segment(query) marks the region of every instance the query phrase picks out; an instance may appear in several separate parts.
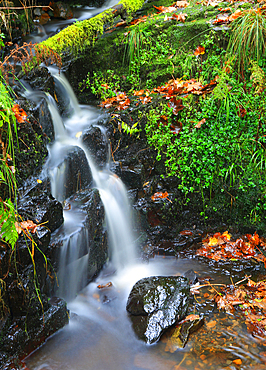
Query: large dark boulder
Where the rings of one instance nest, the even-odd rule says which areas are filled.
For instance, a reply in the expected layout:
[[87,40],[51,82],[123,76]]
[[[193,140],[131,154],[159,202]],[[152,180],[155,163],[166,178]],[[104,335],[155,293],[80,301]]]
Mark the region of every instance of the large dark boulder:
[[134,330],[139,338],[150,344],[157,342],[165,330],[171,326],[177,321],[181,320],[186,314],[188,306],[189,290],[189,279],[182,277],[168,277],[158,276],[156,277],[150,277],[139,280],[132,289],[128,298],[126,309],[131,315],[130,317],[132,321]]
[[91,156],[95,164],[101,167],[108,161],[108,144],[107,139],[103,131],[97,126],[90,126],[86,131],[83,136],[83,142],[88,149]]

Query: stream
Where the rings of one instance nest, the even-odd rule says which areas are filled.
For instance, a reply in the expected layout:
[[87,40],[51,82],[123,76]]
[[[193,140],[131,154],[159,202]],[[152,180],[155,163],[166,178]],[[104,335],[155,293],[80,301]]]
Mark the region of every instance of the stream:
[[[131,235],[132,225],[130,205],[127,198],[127,191],[121,180],[110,171],[109,160],[101,170],[97,168],[88,150],[82,143],[82,134],[89,125],[98,125],[98,121],[104,118],[104,114],[95,107],[79,105],[73,91],[65,77],[54,69],[50,69],[64,99],[68,102],[68,118],[61,116],[52,97],[40,93],[26,92],[30,98],[32,94],[41,97],[45,96],[54,125],[55,140],[49,147],[49,157],[43,170],[49,173],[54,197],[62,202],[66,200],[64,189],[67,168],[64,164],[65,152],[77,148],[84,152],[92,175],[94,185],[99,191],[105,210],[111,256],[111,260],[95,281],[84,287],[83,277],[86,276],[86,267],[89,255],[86,231],[83,226],[85,215],[73,201],[69,210],[64,211],[64,224],[58,231],[65,236],[61,252],[61,261],[59,275],[60,287],[57,294],[67,300],[70,313],[70,323],[47,340],[43,346],[24,359],[25,368],[32,370],[149,370],[246,369],[263,369],[262,361],[265,348],[261,339],[251,336],[247,331],[243,318],[218,311],[213,301],[201,296],[196,298],[199,312],[205,313],[205,324],[197,332],[193,333],[184,349],[176,347],[171,341],[169,333],[165,333],[158,344],[148,345],[136,338],[125,308],[128,295],[134,283],[143,277],[159,275],[163,276],[180,275],[191,269],[197,272],[198,276],[203,277],[211,276],[215,283],[230,283],[228,271],[218,270],[196,258],[192,248],[180,254],[179,258],[160,256],[156,256],[145,262],[141,261],[137,252],[136,236]],[[244,277],[243,271],[232,276],[235,281]],[[97,285],[104,285],[111,282],[112,285],[103,289],[98,289]],[[241,368],[233,361],[241,359]],[[105,136],[104,127],[101,134]]]
[[[172,343],[169,332],[165,333],[159,342],[153,345],[147,345],[138,339],[134,332],[126,310],[127,297],[132,287],[139,279],[149,276],[179,276],[192,269],[202,278],[212,276],[212,284],[218,283],[231,284],[228,271],[211,266],[196,257],[193,248],[180,253],[179,257],[155,256],[148,261],[142,262],[138,254],[137,236],[131,234],[132,226],[131,207],[128,200],[126,188],[120,179],[110,171],[110,154],[106,155],[109,159],[103,168],[99,169],[94,162],[89,151],[82,142],[82,136],[86,129],[92,125],[100,128],[104,139],[106,130],[97,123],[105,117],[104,113],[95,107],[80,105],[70,85],[62,73],[58,74],[56,69],[50,68],[62,99],[66,102],[68,114],[61,116],[56,103],[51,96],[40,92],[27,91],[27,98],[46,98],[54,125],[55,141],[48,146],[49,156],[43,171],[49,174],[53,196],[61,202],[68,201],[64,185],[67,178],[67,167],[64,160],[66,153],[77,148],[84,152],[93,180],[93,186],[98,189],[105,209],[106,221],[111,252],[111,260],[95,281],[84,287],[85,283],[89,253],[88,237],[84,222],[86,215],[75,201],[71,201],[69,209],[64,211],[64,223],[57,232],[64,237],[60,260],[60,267],[58,275],[60,286],[57,294],[67,301],[70,314],[70,323],[47,340],[46,343],[23,360],[26,370],[171,370],[264,369],[263,360],[266,352],[265,341],[248,333],[243,317],[218,311],[213,301],[203,296],[209,291],[202,288],[202,294],[197,299],[197,309],[205,315],[205,323],[200,329],[191,335],[185,348],[179,348]],[[27,37],[26,41],[40,42],[53,34],[56,30],[61,29],[72,23],[74,19],[63,21],[55,20],[38,28],[38,32]],[[118,1],[111,0],[101,8],[76,8],[74,16],[76,20],[86,19],[116,4]],[[230,276],[237,282],[245,276],[243,272]],[[98,289],[97,285],[104,285],[111,282],[112,285],[103,289]],[[241,360],[241,365],[236,364],[235,360]]]

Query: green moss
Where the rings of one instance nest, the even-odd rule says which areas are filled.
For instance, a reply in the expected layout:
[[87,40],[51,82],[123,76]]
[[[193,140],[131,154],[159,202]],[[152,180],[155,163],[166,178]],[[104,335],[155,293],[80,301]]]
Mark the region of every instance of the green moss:
[[113,18],[113,14],[111,10],[106,10],[106,11],[98,15],[93,18],[79,22],[77,22],[70,26],[62,30],[62,31],[43,42],[42,44],[54,50],[59,53],[61,53],[68,50],[74,54],[84,50],[88,47],[94,45],[96,39],[99,35],[103,34],[103,28],[105,23],[110,22]]
[[[102,13],[90,19],[74,23],[74,24],[64,29],[57,34],[49,38],[41,44],[42,44],[52,49],[60,54],[65,51],[68,51],[75,55],[85,50],[89,47],[93,46],[98,36],[103,34],[104,29],[104,25],[113,21],[115,14],[110,8]],[[123,5],[128,13],[132,13],[141,7],[144,1],[142,0],[122,0],[119,4]]]
[[144,0],[122,0],[118,3],[123,5],[128,12],[133,13],[137,11],[137,10],[141,8],[144,2]]

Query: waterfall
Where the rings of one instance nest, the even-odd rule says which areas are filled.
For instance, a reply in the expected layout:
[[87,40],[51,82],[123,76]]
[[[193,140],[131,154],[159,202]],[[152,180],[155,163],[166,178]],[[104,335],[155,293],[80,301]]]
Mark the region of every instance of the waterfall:
[[[54,99],[47,93],[45,97],[50,111],[55,133],[55,140],[48,148],[49,154],[46,166],[50,176],[52,195],[61,202],[66,199],[64,192],[65,184],[67,180],[67,166],[65,162],[66,154],[74,148],[79,148],[84,152],[90,168],[93,179],[94,185],[99,191],[105,211],[109,243],[111,250],[111,261],[115,269],[118,271],[134,263],[136,258],[136,253],[130,223],[130,209],[125,186],[117,176],[107,169],[108,163],[105,170],[99,171],[92,158],[88,149],[82,142],[82,136],[80,133],[99,118],[100,114],[93,108],[78,105],[77,99],[70,85],[61,72],[60,77],[55,69],[50,70],[63,92],[67,95],[72,114],[66,119],[62,118],[58,110]],[[61,252],[60,271],[59,275],[60,283],[63,286],[60,292],[63,296],[73,298],[73,294],[76,294],[81,285],[82,276],[86,276],[86,268],[89,255],[89,246],[84,247],[80,245],[88,242],[88,236],[81,225],[85,218],[84,214],[81,216],[71,211],[64,211],[65,221],[61,231],[65,236]],[[71,287],[71,291],[67,295],[65,285]],[[100,130],[104,135],[104,130]],[[83,253],[79,250],[83,248]]]

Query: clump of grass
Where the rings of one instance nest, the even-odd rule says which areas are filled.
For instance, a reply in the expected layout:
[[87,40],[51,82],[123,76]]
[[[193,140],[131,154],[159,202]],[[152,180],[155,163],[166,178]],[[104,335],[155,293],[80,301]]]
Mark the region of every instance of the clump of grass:
[[229,42],[227,50],[227,56],[230,57],[234,56],[239,72],[243,73],[244,69],[247,67],[251,60],[256,60],[257,64],[261,59],[265,51],[266,25],[266,9],[259,8],[257,9],[250,9],[243,11],[241,16],[234,20],[232,24],[232,33]]
[[150,40],[150,38],[149,33],[145,30],[146,25],[139,24],[139,25],[132,27],[126,37],[127,37],[125,50],[124,57],[124,64],[126,60],[127,60],[129,67],[129,73],[131,70],[131,64],[136,56],[138,61],[140,58],[140,51],[143,46],[145,43],[145,41]]

